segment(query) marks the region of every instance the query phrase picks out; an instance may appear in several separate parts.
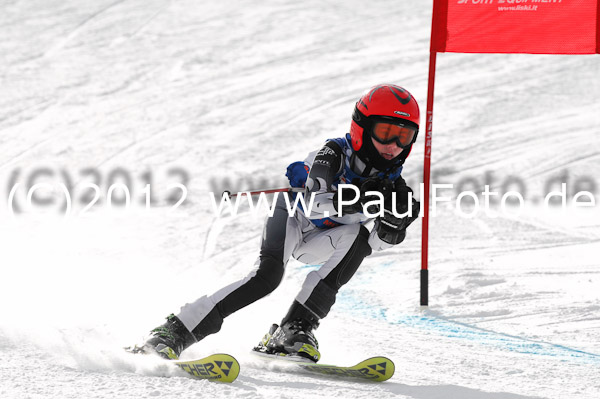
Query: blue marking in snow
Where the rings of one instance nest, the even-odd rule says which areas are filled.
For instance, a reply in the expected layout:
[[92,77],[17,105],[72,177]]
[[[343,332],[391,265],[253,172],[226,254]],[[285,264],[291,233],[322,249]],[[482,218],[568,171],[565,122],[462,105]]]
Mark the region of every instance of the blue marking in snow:
[[297,269],[299,270],[312,269],[310,270],[315,269],[315,270],[321,267],[323,265],[319,264],[300,264]]
[[553,343],[535,340],[488,330],[467,324],[449,320],[431,315],[415,315],[389,314],[387,309],[371,305],[363,301],[358,300],[350,293],[339,293],[338,309],[354,314],[360,313],[373,319],[385,321],[390,324],[422,330],[426,333],[435,334],[450,338],[469,340],[487,346],[491,346],[518,353],[553,357],[560,361],[576,360],[594,364],[600,364],[600,355]]

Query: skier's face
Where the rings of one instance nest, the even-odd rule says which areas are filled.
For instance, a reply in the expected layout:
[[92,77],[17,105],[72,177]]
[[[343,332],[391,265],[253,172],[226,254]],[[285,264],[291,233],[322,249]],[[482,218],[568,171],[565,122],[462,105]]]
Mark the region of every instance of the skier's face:
[[372,141],[375,148],[382,157],[387,160],[390,160],[398,156],[403,150],[402,148],[397,146],[395,142],[387,144],[382,144],[371,138]]

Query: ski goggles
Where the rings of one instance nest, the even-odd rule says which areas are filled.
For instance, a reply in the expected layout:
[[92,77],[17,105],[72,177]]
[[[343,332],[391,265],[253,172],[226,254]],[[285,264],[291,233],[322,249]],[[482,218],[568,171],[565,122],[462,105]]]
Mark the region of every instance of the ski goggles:
[[370,130],[371,137],[378,142],[385,145],[386,144],[394,143],[401,148],[406,148],[413,144],[417,135],[417,129],[411,126],[397,123],[392,123],[385,121],[375,121]]

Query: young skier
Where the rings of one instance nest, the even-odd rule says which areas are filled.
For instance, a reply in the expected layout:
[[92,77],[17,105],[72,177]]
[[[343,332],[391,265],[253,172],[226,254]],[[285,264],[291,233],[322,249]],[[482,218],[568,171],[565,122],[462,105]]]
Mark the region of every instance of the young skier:
[[[306,204],[314,194],[314,204],[310,213],[300,209],[290,218],[284,197],[279,195],[273,216],[267,219],[262,239],[259,257],[252,272],[244,278],[182,307],[179,313],[168,317],[166,323],[152,330],[149,339],[137,351],[145,353],[157,353],[166,358],[176,359],[189,346],[220,330],[224,318],[272,292],[281,282],[286,264],[291,257],[308,264],[322,264],[319,269],[308,274],[297,296],[279,326],[275,324],[255,350],[267,353],[282,353],[289,356],[306,358],[316,362],[320,357],[317,341],[313,332],[332,307],[339,289],[350,280],[365,257],[369,256],[373,250],[383,250],[404,241],[407,226],[419,216],[419,203],[407,194],[412,191],[401,177],[402,165],[409,154],[418,134],[419,122],[419,107],[413,96],[405,88],[385,83],[372,88],[357,101],[353,114],[350,131],[345,137],[329,140],[318,152],[309,154],[305,161],[291,164],[286,173],[292,187],[304,187]],[[353,184],[360,193],[357,203],[349,204],[358,194],[352,189],[337,190],[339,184]],[[373,227],[370,232],[363,224],[371,220],[364,213],[377,213],[381,214],[375,218]],[[383,198],[383,210],[378,209],[373,199]],[[369,191],[381,192],[382,196],[366,195]],[[412,216],[396,217],[407,212],[411,208]]]

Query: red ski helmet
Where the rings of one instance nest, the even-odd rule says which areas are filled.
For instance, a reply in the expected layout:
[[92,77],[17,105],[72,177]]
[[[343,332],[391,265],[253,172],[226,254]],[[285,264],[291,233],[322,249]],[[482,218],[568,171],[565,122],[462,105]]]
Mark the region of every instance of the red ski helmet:
[[[413,96],[404,88],[390,84],[381,84],[370,89],[356,103],[352,117],[350,132],[352,147],[355,152],[364,162],[380,170],[384,170],[398,164],[403,164],[417,138],[420,119],[419,107]],[[395,141],[397,145],[404,149],[397,157],[391,160],[387,160],[381,157],[371,141],[371,137],[384,144]]]

